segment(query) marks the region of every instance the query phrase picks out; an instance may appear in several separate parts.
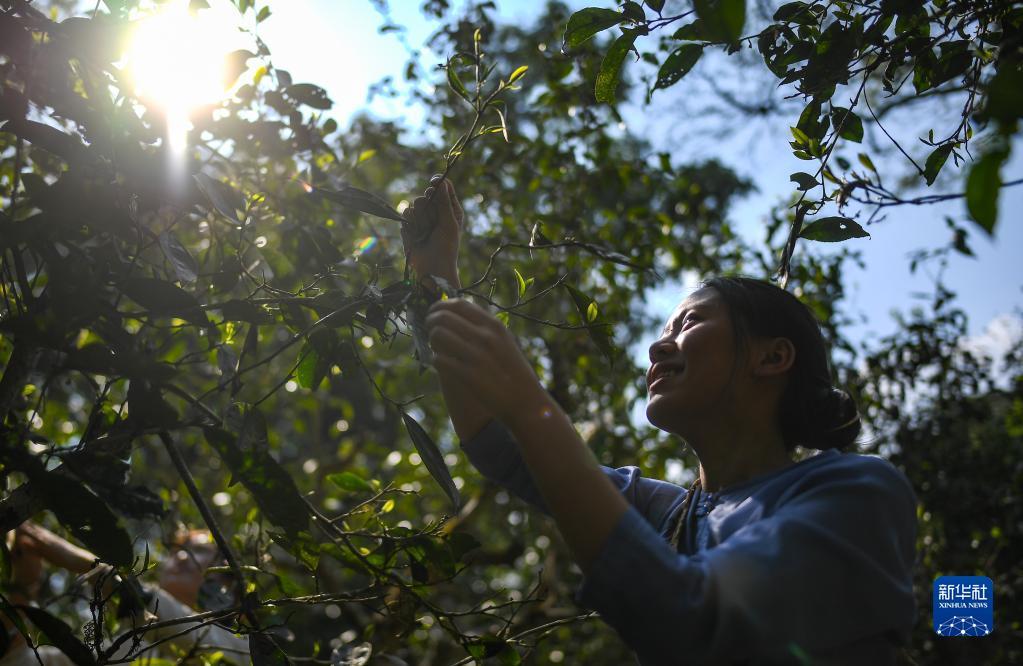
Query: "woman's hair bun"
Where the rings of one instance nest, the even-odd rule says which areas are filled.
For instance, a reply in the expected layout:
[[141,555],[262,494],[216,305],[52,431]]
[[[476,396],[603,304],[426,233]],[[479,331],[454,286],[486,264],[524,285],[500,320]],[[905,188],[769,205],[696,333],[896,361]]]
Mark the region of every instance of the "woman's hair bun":
[[813,448],[824,449],[830,448],[843,449],[854,444],[861,429],[861,420],[855,401],[847,391],[831,387],[820,396],[819,404],[814,406],[812,420],[815,426],[814,443],[810,444]]

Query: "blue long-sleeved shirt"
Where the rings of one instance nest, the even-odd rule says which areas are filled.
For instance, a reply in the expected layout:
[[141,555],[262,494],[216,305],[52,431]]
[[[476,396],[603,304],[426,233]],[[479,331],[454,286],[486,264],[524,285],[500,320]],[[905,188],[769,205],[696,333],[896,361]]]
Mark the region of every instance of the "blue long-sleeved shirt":
[[[906,642],[915,616],[911,574],[915,558],[916,498],[906,478],[888,462],[876,457],[830,450],[714,494],[696,492],[678,554],[667,543],[687,491],[678,485],[642,477],[637,467],[602,468],[630,504],[587,573],[578,600],[596,611],[619,633],[644,665],[711,664],[894,664],[898,644]],[[544,503],[508,429],[492,420],[481,432],[461,444],[472,464],[486,477],[546,512]]]

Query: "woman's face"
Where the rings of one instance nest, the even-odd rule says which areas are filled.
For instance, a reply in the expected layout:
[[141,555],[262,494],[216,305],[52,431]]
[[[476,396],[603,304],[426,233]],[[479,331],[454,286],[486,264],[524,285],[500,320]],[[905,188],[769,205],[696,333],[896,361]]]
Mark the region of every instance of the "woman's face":
[[727,306],[715,289],[705,288],[695,292],[681,302],[669,319],[660,338],[649,347],[651,366],[647,373],[648,399],[646,414],[650,423],[663,430],[684,436],[703,420],[726,417],[732,394],[732,382],[737,372],[734,328]]
[[207,568],[215,563],[217,552],[214,544],[192,541],[168,555],[161,563],[159,569],[159,584],[167,592],[187,605],[195,607],[199,589],[202,584]]

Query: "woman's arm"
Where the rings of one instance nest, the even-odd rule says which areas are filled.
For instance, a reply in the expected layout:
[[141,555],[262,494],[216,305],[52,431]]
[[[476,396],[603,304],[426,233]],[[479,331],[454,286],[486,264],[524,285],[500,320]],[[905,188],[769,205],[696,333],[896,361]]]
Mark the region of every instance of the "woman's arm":
[[[544,390],[508,330],[490,314],[464,300],[454,299],[435,303],[426,319],[443,395],[456,433],[462,440],[479,433],[495,416],[511,429],[542,498],[580,565],[586,569],[629,504],[607,478],[563,411]],[[428,288],[435,287],[431,276],[441,277],[456,287],[460,286],[457,268],[458,249],[465,216],[449,181],[435,178],[424,196],[416,199],[405,213],[413,232],[425,225],[434,226],[426,241],[415,243],[409,234],[404,238],[409,259],[418,279]]]
[[[425,241],[416,242],[403,231],[403,239],[410,264],[418,280],[430,291],[438,288],[432,277],[440,277],[456,290],[461,288],[458,267],[458,256],[460,241],[464,228],[464,212],[459,202],[453,186],[448,180],[435,176],[431,181],[431,186],[402,213],[414,234],[423,226],[433,225],[433,229]],[[456,434],[464,440],[480,432],[493,416],[471,393],[466,387],[442,374],[439,379],[442,392]]]
[[585,570],[597,555],[614,526],[628,508],[628,503],[607,478],[590,451],[584,444],[567,416],[541,386],[510,332],[494,317],[482,309],[464,300],[452,299],[433,304],[427,317],[431,345],[435,354],[435,365],[443,386],[454,387],[472,397],[480,407],[475,416],[494,416],[507,426],[520,446],[522,456],[545,503],[580,566]]
[[[549,515],[550,511],[545,503],[521,454],[519,445],[505,426],[494,418],[475,436],[461,442],[462,449],[471,464],[487,479],[507,489],[516,496]],[[662,533],[666,530],[665,522],[674,509],[683,501],[686,491],[679,485],[665,481],[643,477],[639,469],[634,466],[614,467],[600,466],[601,471],[628,503],[633,506],[654,529]]]

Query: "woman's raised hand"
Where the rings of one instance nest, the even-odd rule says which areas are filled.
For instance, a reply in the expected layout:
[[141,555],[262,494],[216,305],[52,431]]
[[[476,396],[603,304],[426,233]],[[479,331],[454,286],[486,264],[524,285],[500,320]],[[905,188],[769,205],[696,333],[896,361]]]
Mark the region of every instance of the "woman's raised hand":
[[434,353],[434,365],[442,380],[448,380],[460,386],[490,413],[511,426],[518,417],[530,414],[542,404],[546,395],[535,373],[519,347],[512,333],[497,319],[487,311],[465,300],[459,299],[446,299],[432,305],[426,318],[429,340]]
[[26,520],[18,529],[19,534],[25,539],[24,545],[36,555],[56,566],[76,574],[83,574],[93,569],[99,559],[92,553],[71,543],[39,525]]
[[436,174],[431,180],[430,187],[401,214],[409,221],[402,230],[402,237],[412,268],[420,279],[433,275],[443,278],[457,288],[458,284],[457,262],[460,239],[464,225],[464,213],[451,182]]

